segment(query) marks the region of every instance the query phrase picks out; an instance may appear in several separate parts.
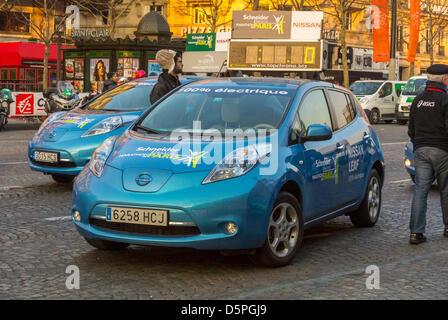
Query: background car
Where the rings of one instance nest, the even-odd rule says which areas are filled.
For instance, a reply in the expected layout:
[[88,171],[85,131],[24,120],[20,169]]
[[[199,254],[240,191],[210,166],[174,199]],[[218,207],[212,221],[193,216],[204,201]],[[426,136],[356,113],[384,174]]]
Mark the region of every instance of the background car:
[[413,145],[411,141],[409,140],[406,145],[405,147],[404,158],[404,162],[405,168],[413,182],[415,183],[415,173],[414,160]]
[[[150,106],[150,93],[157,80],[156,78],[150,79],[146,78],[128,82],[114,88],[102,94],[80,107],[67,112],[57,112],[48,117],[30,141],[28,148],[28,161],[31,169],[51,175],[56,182],[66,183],[71,182],[89,161],[94,150],[106,139],[112,136],[119,135]],[[194,77],[180,78],[183,84],[199,79]]]
[[410,107],[415,97],[425,89],[427,79],[427,75],[422,75],[418,76],[414,76],[409,79],[403,89],[398,101],[396,105],[396,119],[399,125],[406,125],[409,118]]
[[405,81],[385,81],[367,80],[365,81],[357,81],[350,86],[349,88],[356,96],[362,107],[368,116],[371,123],[374,124],[381,120],[385,120],[387,122],[392,122],[395,118],[395,107],[402,89],[406,83]]
[[194,82],[178,89],[161,100],[120,136],[108,138],[95,152],[89,163],[75,180],[73,191],[73,220],[77,229],[90,245],[100,249],[120,249],[132,244],[222,250],[255,249],[261,262],[269,266],[281,266],[289,263],[300,248],[304,229],[346,213],[357,227],[371,227],[378,221],[381,205],[381,189],[384,178],[384,158],[377,135],[351,92],[324,82],[276,79],[234,78]]

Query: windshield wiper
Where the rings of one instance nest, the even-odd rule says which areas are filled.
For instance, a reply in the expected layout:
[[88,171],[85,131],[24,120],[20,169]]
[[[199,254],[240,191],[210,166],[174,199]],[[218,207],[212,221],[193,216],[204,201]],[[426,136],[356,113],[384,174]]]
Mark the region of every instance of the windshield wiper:
[[162,134],[159,131],[152,129],[139,125],[135,126],[136,129],[139,129],[144,131],[148,133],[155,134]]

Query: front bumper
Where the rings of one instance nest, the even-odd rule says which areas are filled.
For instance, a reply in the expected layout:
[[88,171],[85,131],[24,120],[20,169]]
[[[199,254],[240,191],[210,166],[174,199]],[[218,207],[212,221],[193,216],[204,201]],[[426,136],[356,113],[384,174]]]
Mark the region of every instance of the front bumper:
[[[84,237],[135,244],[217,250],[258,248],[262,246],[265,240],[272,202],[273,191],[269,186],[273,184],[258,181],[249,174],[236,178],[203,185],[201,183],[208,173],[204,171],[173,174],[159,191],[152,193],[129,192],[123,189],[122,180],[122,171],[106,165],[101,180],[93,175],[87,166],[75,180],[73,191],[73,211],[80,211],[81,222],[73,220],[78,231]],[[105,219],[107,206],[136,207],[169,210],[170,227],[155,227],[144,231],[139,227],[121,228],[109,227]],[[237,224],[237,233],[228,234],[225,226],[228,221]]]
[[[124,131],[124,128],[120,128],[109,133],[96,136],[82,138],[81,135],[86,132],[82,131],[69,131],[59,140],[55,142],[47,141],[43,139],[34,138],[29,142],[28,151],[28,162],[31,169],[35,171],[52,174],[78,175],[89,161],[96,148],[106,139],[112,136],[119,135]],[[51,164],[39,162],[35,162],[33,156],[35,150],[54,152],[58,152],[60,160],[58,163]]]

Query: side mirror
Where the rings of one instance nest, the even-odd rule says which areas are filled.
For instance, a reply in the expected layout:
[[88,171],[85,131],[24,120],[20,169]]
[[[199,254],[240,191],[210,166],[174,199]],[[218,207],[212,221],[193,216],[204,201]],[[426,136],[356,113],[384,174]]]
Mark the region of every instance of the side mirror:
[[399,88],[396,92],[398,97],[401,95],[402,90],[400,89]]
[[301,138],[301,142],[312,141],[321,141],[328,140],[332,138],[332,132],[329,126],[320,124],[313,124],[308,127],[306,136]]
[[379,94],[379,98],[385,97],[385,92],[384,91],[380,91]]

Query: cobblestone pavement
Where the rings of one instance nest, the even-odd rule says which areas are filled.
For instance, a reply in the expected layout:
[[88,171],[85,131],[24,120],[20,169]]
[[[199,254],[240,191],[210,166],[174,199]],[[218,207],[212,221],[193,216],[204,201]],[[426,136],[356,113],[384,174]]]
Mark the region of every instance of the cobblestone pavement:
[[[406,140],[406,126],[380,124],[375,127],[382,141],[386,162],[386,182],[383,189],[382,213],[376,227],[365,229],[354,228],[348,217],[341,217],[306,231],[303,246],[290,266],[274,269],[262,268],[248,255],[223,256],[218,252],[131,246],[126,251],[104,252],[91,248],[76,231],[70,219],[71,197],[71,186],[57,185],[47,176],[31,171],[26,162],[27,143],[39,124],[25,124],[15,119],[0,134],[0,298],[5,299],[80,299],[98,298],[103,299],[402,299],[448,299],[448,239],[442,236],[443,228],[437,187],[432,187],[428,204],[427,242],[418,246],[408,245],[410,203],[414,187],[403,167],[403,151]],[[67,275],[65,271],[68,265],[79,266],[81,279],[79,290],[68,290],[65,285]],[[380,271],[380,289],[366,289],[366,267],[370,265],[377,265]]]

